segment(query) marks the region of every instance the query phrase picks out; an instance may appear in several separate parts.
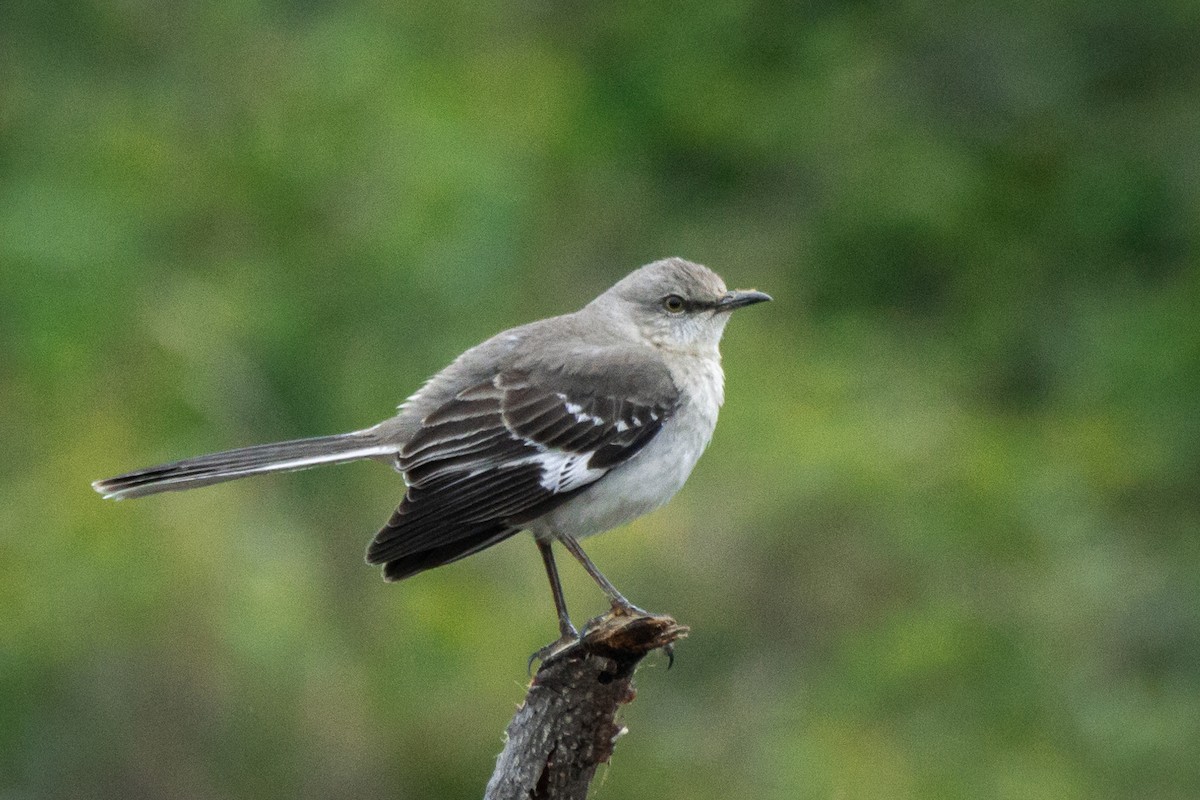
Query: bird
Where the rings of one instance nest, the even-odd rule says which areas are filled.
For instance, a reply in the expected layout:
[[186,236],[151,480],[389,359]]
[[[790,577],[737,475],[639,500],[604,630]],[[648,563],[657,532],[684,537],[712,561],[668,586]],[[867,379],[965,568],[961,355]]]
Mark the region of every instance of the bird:
[[341,434],[251,446],[148,467],[92,483],[103,497],[117,500],[200,487],[253,475],[371,459],[385,462],[401,473],[405,484],[403,499],[369,544],[365,561],[382,567],[384,579],[394,582],[477,553],[525,530],[532,532],[550,583],[562,644],[578,639],[565,602],[552,546],[556,541],[576,559],[605,594],[615,615],[646,614],[627,600],[584,553],[579,540],[621,526],[666,504],[681,488],[712,437],[725,393],[719,344],[732,311],[773,299],[759,290],[729,290],[714,270],[674,256],[636,269],[579,310],[508,329],[465,351],[400,405],[396,415],[369,428]]

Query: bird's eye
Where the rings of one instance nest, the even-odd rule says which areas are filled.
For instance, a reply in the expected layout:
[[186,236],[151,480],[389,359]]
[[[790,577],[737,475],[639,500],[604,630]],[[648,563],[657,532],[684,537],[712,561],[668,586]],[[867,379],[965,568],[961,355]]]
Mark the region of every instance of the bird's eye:
[[662,305],[665,310],[672,314],[680,314],[686,309],[686,303],[684,299],[678,295],[672,294],[667,296],[662,300]]

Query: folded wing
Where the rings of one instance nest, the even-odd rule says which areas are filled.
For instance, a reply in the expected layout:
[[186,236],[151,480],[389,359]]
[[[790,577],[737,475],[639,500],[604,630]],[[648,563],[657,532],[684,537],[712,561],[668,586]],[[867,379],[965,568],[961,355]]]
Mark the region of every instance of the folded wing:
[[418,431],[396,457],[408,485],[404,500],[372,541],[367,554],[368,563],[384,565],[385,578],[396,580],[471,554],[503,540],[596,481],[643,448],[655,436],[674,409],[674,397],[655,402],[608,396],[540,379],[534,382],[527,374],[511,370],[464,391],[425,417]]

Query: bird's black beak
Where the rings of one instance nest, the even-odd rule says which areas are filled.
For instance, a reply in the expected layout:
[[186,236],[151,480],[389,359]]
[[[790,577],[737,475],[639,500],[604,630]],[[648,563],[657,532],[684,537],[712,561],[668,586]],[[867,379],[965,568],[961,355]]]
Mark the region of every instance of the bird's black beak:
[[763,302],[773,300],[771,296],[763,292],[752,290],[734,290],[726,293],[716,304],[716,311],[720,312],[731,311],[735,309]]

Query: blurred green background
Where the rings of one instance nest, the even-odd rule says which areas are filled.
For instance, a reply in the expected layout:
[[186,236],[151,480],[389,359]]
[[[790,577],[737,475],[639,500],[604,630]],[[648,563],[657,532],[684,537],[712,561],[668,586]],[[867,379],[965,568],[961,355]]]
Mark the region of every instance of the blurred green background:
[[[653,658],[624,717],[631,730],[593,792],[599,798],[1194,798],[1200,796],[1200,86],[1200,6],[1194,2],[834,3],[677,2],[672,4],[295,2],[4,1],[0,18],[0,798],[454,798],[480,795],[525,681],[525,657],[556,634],[537,550],[526,537],[399,585],[385,585],[361,554],[402,493],[398,477],[377,465],[350,465],[111,505],[91,493],[90,480],[187,454],[372,425],[462,349],[507,326],[575,308],[637,265],[673,253],[713,266],[734,286],[764,288],[778,301],[740,314],[726,333],[727,404],[711,450],[669,508],[591,543],[591,555],[632,600],[693,626],[670,674]],[[605,607],[579,568],[563,563],[577,621]]]

